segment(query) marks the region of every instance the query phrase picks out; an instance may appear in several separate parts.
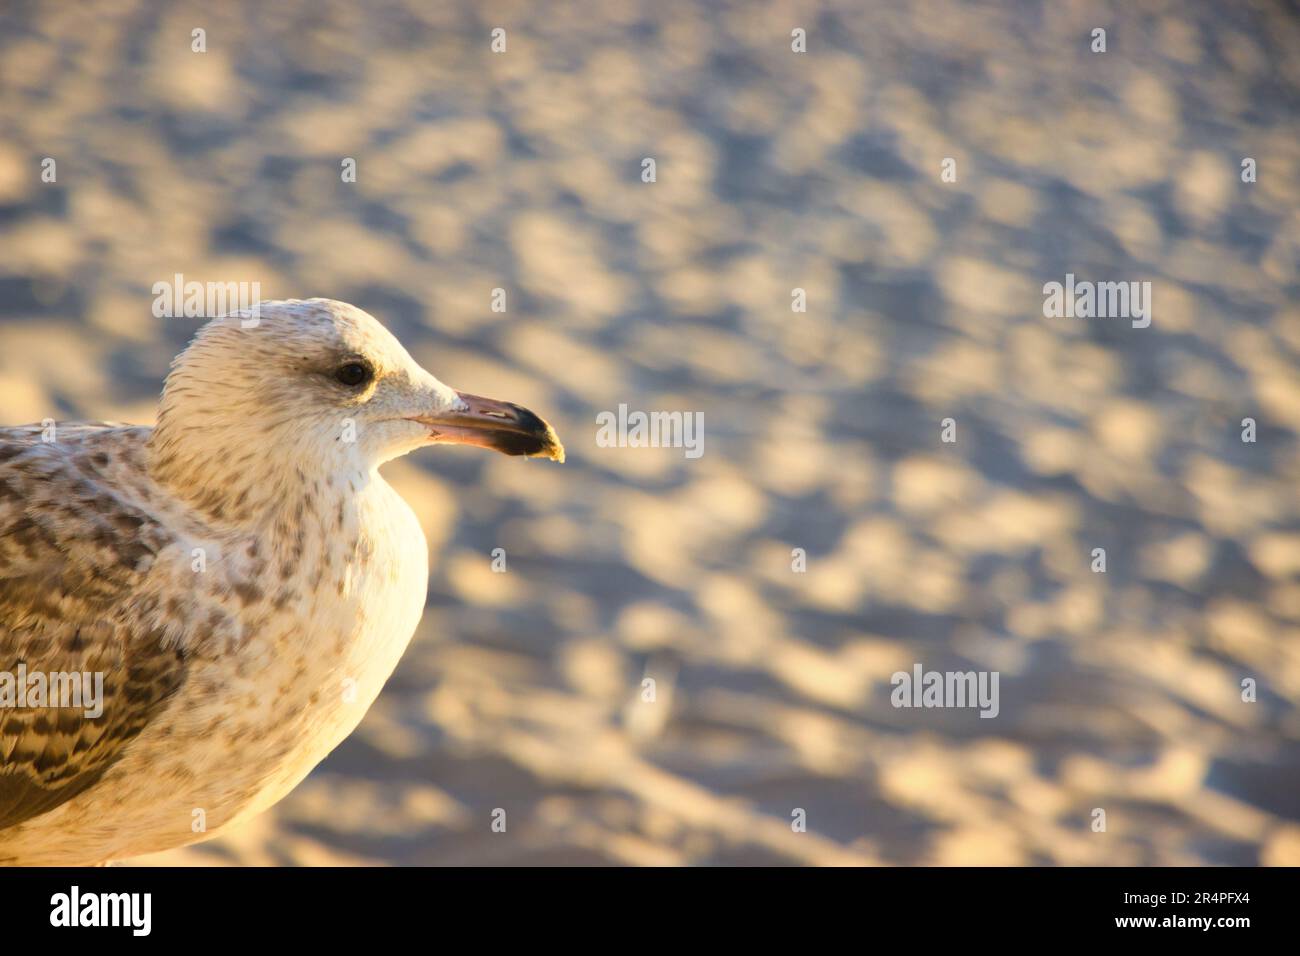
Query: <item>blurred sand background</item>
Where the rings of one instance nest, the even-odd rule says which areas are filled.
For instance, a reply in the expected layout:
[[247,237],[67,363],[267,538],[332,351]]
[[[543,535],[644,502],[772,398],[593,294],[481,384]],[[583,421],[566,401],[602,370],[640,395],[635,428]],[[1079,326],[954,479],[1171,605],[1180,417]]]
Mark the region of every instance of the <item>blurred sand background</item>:
[[[423,451],[385,469],[422,518],[434,557],[427,613],[406,657],[364,725],[279,806],[229,837],[144,861],[175,864],[761,864],[1300,864],[1300,328],[1296,268],[1300,247],[1300,13],[1279,2],[868,2],[220,3],[118,2],[4,4],[0,19],[0,403],[5,423],[74,418],[151,421],[162,377],[198,322],[150,315],[155,281],[259,281],[265,298],[334,296],[373,312],[443,381],[534,407],[554,423],[570,453],[564,467],[461,449]],[[596,447],[595,414],[619,405],[704,412],[705,454]],[[889,676],[912,667],[1001,672],[1001,714],[892,708]],[[1082,279],[1153,282],[1154,322],[1043,318],[1041,286],[1070,272]],[[1108,29],[1108,53],[1089,52],[1094,26]],[[808,30],[808,53],[790,52],[792,28]],[[1241,183],[1241,158],[1258,161],[1258,183]],[[44,156],[57,159],[58,183],[39,181]],[[957,444],[939,442],[944,417],[958,421]],[[658,182],[641,183],[641,158],[656,158]],[[340,182],[342,158],[357,159],[357,183]],[[1242,418],[1258,420],[1258,442],[1240,441]],[[957,159],[958,182],[939,181],[943,158]],[[793,287],[807,290],[808,313],[791,313]],[[490,571],[494,547],[506,548],[509,573]],[[492,288],[507,289],[508,312],[490,311]],[[206,29],[208,53],[191,53],[192,28]],[[1089,570],[1094,547],[1107,549],[1107,574]],[[488,49],[496,26],[507,29],[507,53]],[[507,833],[490,832],[493,809],[507,810]],[[1258,702],[1240,700],[1245,677],[1258,680]],[[657,680],[656,703],[639,700],[645,676]],[[791,831],[792,809],[807,811],[808,833]],[[807,549],[807,573],[790,570],[795,547]]]

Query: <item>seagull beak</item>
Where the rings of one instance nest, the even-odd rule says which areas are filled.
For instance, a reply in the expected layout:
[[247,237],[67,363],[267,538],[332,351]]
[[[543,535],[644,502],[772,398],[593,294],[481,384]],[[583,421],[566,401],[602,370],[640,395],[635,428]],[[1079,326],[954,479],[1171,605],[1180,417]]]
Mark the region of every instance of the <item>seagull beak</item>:
[[552,427],[532,411],[515,404],[457,391],[457,408],[428,415],[412,416],[411,420],[429,427],[433,444],[467,444],[491,449],[513,456],[545,457],[560,462],[565,460],[564,449]]

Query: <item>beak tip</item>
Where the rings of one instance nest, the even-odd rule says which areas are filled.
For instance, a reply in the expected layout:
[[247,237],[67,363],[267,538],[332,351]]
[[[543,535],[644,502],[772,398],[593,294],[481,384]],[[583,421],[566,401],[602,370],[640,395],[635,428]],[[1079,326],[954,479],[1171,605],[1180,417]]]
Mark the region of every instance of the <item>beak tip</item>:
[[541,457],[560,463],[565,463],[565,450],[553,428],[547,423],[546,431],[541,448],[531,457]]

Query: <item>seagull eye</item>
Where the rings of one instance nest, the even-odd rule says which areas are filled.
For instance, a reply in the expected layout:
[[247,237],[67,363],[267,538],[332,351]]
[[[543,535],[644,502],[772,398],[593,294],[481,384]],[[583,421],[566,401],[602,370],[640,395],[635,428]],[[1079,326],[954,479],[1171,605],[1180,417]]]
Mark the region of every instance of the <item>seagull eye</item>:
[[334,374],[335,379],[342,384],[349,387],[357,387],[367,384],[373,377],[372,371],[366,364],[358,362],[349,362],[339,367]]

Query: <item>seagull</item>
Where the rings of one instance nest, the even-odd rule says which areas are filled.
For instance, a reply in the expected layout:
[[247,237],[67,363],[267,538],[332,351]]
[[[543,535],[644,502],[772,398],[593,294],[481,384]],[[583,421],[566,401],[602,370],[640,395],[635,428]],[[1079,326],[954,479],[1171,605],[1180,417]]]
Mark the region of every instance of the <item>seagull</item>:
[[379,465],[422,446],[456,443],[563,462],[564,450],[550,424],[519,405],[458,392],[424,370],[374,317],[347,303],[321,298],[265,302],[209,321],[170,366],[154,428],[110,423],[62,423],[0,428],[0,865],[98,865],[212,838],[278,802],[357,726],[399,661],[422,615],[427,585],[427,544],[413,511],[379,474]]

